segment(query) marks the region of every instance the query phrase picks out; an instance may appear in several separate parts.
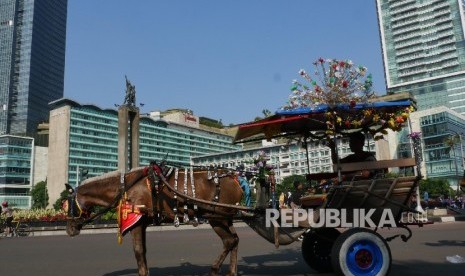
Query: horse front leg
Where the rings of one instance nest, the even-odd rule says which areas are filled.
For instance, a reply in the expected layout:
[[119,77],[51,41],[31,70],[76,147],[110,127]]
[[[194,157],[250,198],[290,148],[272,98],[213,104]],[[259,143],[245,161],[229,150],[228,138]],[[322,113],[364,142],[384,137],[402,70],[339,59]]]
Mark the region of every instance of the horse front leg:
[[138,267],[138,275],[141,276],[145,276],[149,275],[149,272],[147,267],[146,254],[146,225],[142,224],[139,224],[132,229],[131,232],[133,240],[133,247]]
[[232,224],[232,221],[225,220],[223,221],[216,221],[210,220],[210,224],[215,232],[221,239],[223,243],[223,250],[217,259],[212,265],[211,270],[211,275],[218,275],[221,266],[228,254],[231,252],[231,256],[230,270],[228,275],[237,275],[237,252],[239,239]]
[[230,268],[229,275],[237,275],[237,262],[238,250],[239,238],[233,225],[232,221],[230,221],[229,228],[229,232],[231,233],[233,240],[232,247],[230,250]]

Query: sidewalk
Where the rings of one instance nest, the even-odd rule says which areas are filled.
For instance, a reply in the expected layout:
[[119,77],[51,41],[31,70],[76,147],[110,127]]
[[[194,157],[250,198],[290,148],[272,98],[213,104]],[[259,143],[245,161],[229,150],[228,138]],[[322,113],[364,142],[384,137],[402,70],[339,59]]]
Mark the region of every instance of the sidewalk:
[[461,221],[465,221],[465,211],[459,210],[453,211],[455,210],[448,209],[444,209],[440,208],[442,209],[434,209],[428,210],[428,219],[435,222],[450,222]]
[[[211,226],[207,223],[205,224],[200,224],[196,227],[190,224],[185,224],[187,225],[181,224],[178,228],[171,224],[162,225],[158,226],[150,226],[147,228],[147,232],[164,231],[194,230],[199,229],[211,229]],[[89,227],[82,229],[80,235],[92,234],[117,233],[117,225],[109,225],[105,228],[97,228]],[[42,230],[34,231],[32,236],[46,236],[63,235],[67,235],[65,227],[60,227],[60,229],[54,230]],[[247,225],[243,222],[235,222],[234,225],[236,227],[246,227]]]

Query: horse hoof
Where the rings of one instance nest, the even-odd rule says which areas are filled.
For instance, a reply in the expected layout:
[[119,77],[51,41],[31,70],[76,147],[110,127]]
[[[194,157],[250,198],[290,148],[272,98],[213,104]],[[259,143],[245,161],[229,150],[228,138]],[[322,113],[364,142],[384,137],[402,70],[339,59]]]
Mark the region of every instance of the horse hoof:
[[217,276],[219,272],[219,268],[211,268],[210,275],[211,276]]

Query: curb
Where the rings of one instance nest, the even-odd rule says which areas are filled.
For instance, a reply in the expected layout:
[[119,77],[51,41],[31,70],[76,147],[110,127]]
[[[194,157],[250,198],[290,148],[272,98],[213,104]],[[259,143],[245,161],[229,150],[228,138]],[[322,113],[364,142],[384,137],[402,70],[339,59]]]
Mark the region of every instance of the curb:
[[[205,223],[206,224],[200,224],[196,227],[190,224],[181,224],[178,228],[171,224],[156,226],[151,225],[147,228],[147,232],[174,231],[192,230],[209,229],[211,228],[209,224]],[[118,230],[116,225],[109,225],[105,228],[97,228],[91,227],[82,229],[80,235],[99,234],[105,234],[112,233],[116,234]],[[67,235],[65,227],[55,227],[55,229],[43,230],[37,230],[33,231],[31,237],[46,236]],[[465,221],[465,215],[459,215],[455,216],[435,216],[430,219],[435,223],[449,223],[459,221]],[[235,227],[249,227],[246,223],[239,221],[234,223]]]
[[460,221],[465,221],[465,215],[458,215],[452,216],[448,215],[450,216],[434,216],[432,217],[432,221],[442,223],[446,223]]
[[[190,230],[206,229],[210,229],[212,227],[207,223],[205,224],[199,224],[196,228],[192,225],[186,224],[188,225],[182,225],[182,224],[178,227],[171,225],[151,226],[147,227],[147,232],[171,231]],[[80,235],[96,234],[118,233],[118,228],[114,227],[110,228],[86,228],[82,229]],[[59,230],[52,230],[34,231],[31,236],[50,236],[63,235],[67,235],[66,230],[63,229]],[[243,222],[237,222],[233,225],[236,227],[245,227],[248,225]]]

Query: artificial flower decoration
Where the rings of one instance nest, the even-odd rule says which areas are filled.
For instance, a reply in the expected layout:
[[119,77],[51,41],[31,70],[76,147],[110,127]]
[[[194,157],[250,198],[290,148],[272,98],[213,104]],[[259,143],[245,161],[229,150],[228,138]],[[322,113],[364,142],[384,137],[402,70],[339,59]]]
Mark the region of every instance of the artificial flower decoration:
[[[305,80],[307,84],[294,80],[291,88],[292,92],[286,105],[282,107],[282,111],[299,110],[306,110],[310,113],[315,114],[315,119],[326,120],[326,135],[331,136],[341,132],[363,130],[371,133],[375,140],[382,139],[386,128],[397,132],[405,125],[410,113],[415,110],[412,106],[400,108],[380,108],[374,105],[376,96],[372,90],[372,75],[367,73],[367,68],[363,66],[356,66],[349,60],[324,59],[320,58],[313,63],[315,70],[313,76],[302,69],[298,73]],[[323,117],[318,117],[318,114],[325,109]]]
[[299,75],[305,79],[309,84],[303,84],[296,80],[293,80],[292,93],[287,104],[283,109],[293,109],[299,107],[305,107],[316,108],[322,104],[327,104],[333,106],[342,103],[348,103],[352,106],[360,102],[365,102],[369,99],[375,96],[372,90],[372,78],[371,74],[367,74],[367,68],[363,66],[354,66],[351,60],[346,60],[326,59],[320,58],[313,63],[315,70],[313,77],[303,69],[299,70]]
[[267,176],[271,174],[273,174],[273,166],[268,164],[267,163],[268,158],[265,152],[265,151],[262,150],[258,152],[258,156],[252,160],[254,166],[252,169],[257,173],[256,175],[259,181],[266,181]]

